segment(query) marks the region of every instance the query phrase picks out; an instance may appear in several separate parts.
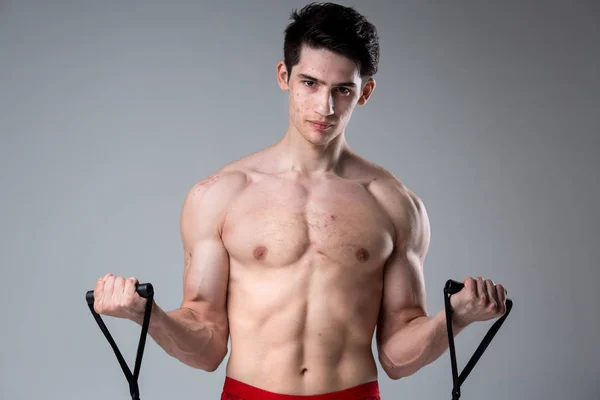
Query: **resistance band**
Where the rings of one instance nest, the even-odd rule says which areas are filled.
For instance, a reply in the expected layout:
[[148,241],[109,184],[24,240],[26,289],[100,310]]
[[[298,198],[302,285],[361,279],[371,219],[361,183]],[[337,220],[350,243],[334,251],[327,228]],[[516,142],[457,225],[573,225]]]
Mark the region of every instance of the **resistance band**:
[[461,394],[460,387],[463,383],[494,337],[509,314],[513,304],[511,299],[506,298],[506,311],[504,315],[494,323],[459,376],[457,369],[457,365],[455,351],[454,338],[452,326],[452,313],[450,301],[450,296],[460,291],[464,287],[463,283],[452,280],[448,280],[444,288],[445,307],[450,357],[451,357],[452,375],[453,379],[452,400],[458,400]]
[[94,309],[94,293],[92,289],[86,293],[86,300],[91,311],[94,317],[111,346],[119,362],[129,384],[130,392],[132,400],[140,400],[138,380],[146,339],[150,318],[153,301],[154,292],[153,287],[149,282],[142,284],[137,284],[136,289],[137,293],[142,297],[147,299],[146,301],[145,312],[137,354],[134,371],[132,374],[116,344],[99,314]]

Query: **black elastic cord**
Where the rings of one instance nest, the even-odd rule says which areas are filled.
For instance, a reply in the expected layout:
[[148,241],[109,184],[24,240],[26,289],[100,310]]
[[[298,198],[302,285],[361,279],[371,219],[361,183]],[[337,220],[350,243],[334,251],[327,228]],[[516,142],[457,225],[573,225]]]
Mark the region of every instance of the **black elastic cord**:
[[147,297],[146,302],[145,311],[135,364],[134,373],[132,374],[116,344],[99,314],[95,312],[93,305],[88,302],[88,305],[95,319],[111,346],[115,354],[129,384],[132,400],[140,400],[138,380],[149,325],[153,301],[153,295],[152,293]]
[[502,325],[507,317],[512,307],[512,300],[506,298],[506,311],[504,315],[493,324],[469,361],[459,376],[455,352],[454,338],[452,326],[452,313],[450,301],[450,296],[454,293],[448,289],[448,284],[444,290],[444,294],[446,317],[446,322],[447,328],[453,380],[452,400],[458,400],[461,394],[460,387],[464,382]]
[[444,293],[445,301],[446,321],[448,336],[450,357],[451,357],[452,376],[453,380],[452,400],[458,400],[460,397],[460,388],[461,384],[459,381],[457,370],[457,364],[455,352],[455,348],[453,331],[452,324],[452,312],[449,299],[451,295],[450,296],[445,289]]

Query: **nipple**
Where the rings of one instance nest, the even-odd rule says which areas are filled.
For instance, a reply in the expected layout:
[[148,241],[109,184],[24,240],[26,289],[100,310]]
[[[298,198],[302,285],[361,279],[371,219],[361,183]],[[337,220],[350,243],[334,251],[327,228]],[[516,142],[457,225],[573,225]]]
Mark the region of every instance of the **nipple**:
[[254,257],[258,260],[262,260],[266,258],[267,252],[268,252],[266,247],[264,246],[259,246],[257,247],[256,247],[253,253]]
[[369,253],[366,249],[362,248],[360,248],[356,253],[356,258],[361,262],[366,262],[369,258],[370,257]]

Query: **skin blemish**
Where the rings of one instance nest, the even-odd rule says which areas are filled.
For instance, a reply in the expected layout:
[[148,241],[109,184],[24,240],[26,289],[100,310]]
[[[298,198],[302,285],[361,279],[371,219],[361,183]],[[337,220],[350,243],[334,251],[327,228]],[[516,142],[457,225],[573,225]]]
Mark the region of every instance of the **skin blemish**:
[[266,258],[267,252],[268,252],[266,247],[264,246],[259,246],[257,247],[256,247],[253,253],[254,257],[258,260],[263,260]]
[[336,217],[333,213],[330,217],[332,221],[335,221],[337,217]]
[[356,252],[356,258],[361,262],[366,262],[369,258],[370,257],[369,253],[366,249],[362,248]]

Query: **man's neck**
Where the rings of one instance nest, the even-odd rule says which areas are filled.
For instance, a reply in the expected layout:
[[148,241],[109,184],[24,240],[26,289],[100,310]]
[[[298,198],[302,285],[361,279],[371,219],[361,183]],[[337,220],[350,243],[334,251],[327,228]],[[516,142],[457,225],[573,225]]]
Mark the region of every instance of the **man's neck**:
[[317,176],[336,168],[340,161],[342,155],[347,146],[343,132],[326,145],[321,146],[315,145],[309,142],[299,133],[292,130],[288,130],[282,139],[276,146],[279,150],[281,156],[280,160],[286,170],[295,171],[307,176]]

